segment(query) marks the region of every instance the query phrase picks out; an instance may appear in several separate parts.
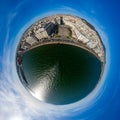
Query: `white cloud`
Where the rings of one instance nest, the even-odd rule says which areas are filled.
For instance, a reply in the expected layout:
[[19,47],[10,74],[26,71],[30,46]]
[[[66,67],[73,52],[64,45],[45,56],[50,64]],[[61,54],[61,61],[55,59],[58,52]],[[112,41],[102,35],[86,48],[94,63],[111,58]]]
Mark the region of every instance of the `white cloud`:
[[79,12],[77,10],[71,7],[66,6],[62,6],[60,9],[67,11],[74,12]]
[[[3,56],[1,57],[2,59],[2,71],[0,74],[0,119],[5,120],[28,120],[37,119],[37,118],[41,120],[53,120],[58,117],[58,118],[66,116],[70,116],[74,115],[73,113],[77,114],[78,112],[79,114],[81,113],[87,108],[89,108],[86,106],[92,107],[94,104],[95,103],[91,100],[95,99],[98,99],[98,97],[96,98],[97,90],[93,92],[90,96],[83,100],[77,103],[71,105],[61,106],[54,106],[41,103],[35,99],[28,93],[19,80],[16,70],[15,61],[15,52],[16,45],[15,47],[16,42],[15,41],[16,39],[17,41],[18,37],[14,40],[14,42],[10,35],[10,30],[9,26],[12,20],[16,17],[17,13],[14,12],[13,14],[11,13],[8,20],[6,36],[4,44]],[[77,14],[80,16],[80,13],[76,10],[70,7],[66,6],[62,6],[58,11],[67,11],[72,14],[72,13]],[[8,41],[12,41],[13,43],[11,47],[11,45],[9,45]],[[19,5],[15,8],[18,9]],[[20,35],[21,34],[17,35],[20,36]]]

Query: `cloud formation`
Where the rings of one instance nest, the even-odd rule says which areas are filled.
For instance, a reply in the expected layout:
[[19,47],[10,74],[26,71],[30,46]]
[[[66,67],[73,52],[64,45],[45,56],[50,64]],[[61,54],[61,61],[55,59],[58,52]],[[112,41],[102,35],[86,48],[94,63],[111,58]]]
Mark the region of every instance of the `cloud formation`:
[[[101,87],[104,83],[105,76],[103,79],[93,92],[88,96],[82,100],[76,103],[70,105],[60,106],[56,106],[48,104],[43,103],[39,101],[32,97],[29,93],[22,85],[18,77],[16,69],[15,61],[15,57],[17,44],[22,33],[21,31],[18,35],[14,34],[11,35],[11,22],[17,17],[19,9],[24,3],[25,2],[22,2],[16,6],[12,12],[10,12],[8,16],[8,20],[6,24],[6,35],[4,39],[4,48],[2,52],[4,54],[1,57],[2,70],[0,73],[0,119],[3,120],[52,120],[70,120],[70,117],[74,119],[75,116],[80,115],[79,119],[84,120],[85,116],[86,109],[89,111],[91,109],[96,109],[92,106],[95,106],[95,103],[97,103],[97,101],[102,95],[105,90],[105,86],[104,89]],[[62,6],[59,10],[60,11],[68,11],[72,14],[73,13],[80,15],[78,11],[70,7],[66,6]],[[23,32],[27,28],[23,29],[21,28]],[[89,117],[90,116],[86,116],[87,117]]]

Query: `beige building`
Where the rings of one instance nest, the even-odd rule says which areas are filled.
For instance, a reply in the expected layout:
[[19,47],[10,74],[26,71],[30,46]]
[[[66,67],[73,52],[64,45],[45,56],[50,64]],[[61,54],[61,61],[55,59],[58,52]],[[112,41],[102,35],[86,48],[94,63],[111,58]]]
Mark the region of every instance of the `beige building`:
[[34,31],[35,37],[40,40],[40,39],[49,37],[48,33],[47,32],[44,28],[39,28],[38,30]]

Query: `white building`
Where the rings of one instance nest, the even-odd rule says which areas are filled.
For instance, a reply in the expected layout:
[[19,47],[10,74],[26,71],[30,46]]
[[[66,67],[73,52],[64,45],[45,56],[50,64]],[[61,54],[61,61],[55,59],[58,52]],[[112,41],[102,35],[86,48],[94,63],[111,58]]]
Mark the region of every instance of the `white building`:
[[39,40],[43,38],[48,38],[49,36],[47,32],[44,28],[39,28],[38,30],[34,31],[35,37],[39,39]]
[[29,35],[26,39],[26,43],[27,43],[32,46],[33,45],[36,43],[37,43],[37,41],[34,37],[30,36]]

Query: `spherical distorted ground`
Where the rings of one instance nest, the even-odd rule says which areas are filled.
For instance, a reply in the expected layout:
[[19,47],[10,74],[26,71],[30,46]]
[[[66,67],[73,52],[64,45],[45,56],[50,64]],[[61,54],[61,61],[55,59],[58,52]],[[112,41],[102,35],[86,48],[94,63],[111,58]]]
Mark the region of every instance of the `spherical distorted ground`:
[[60,44],[50,44],[48,45],[44,45],[33,49],[25,53],[23,57],[23,63],[22,61],[23,67],[23,71],[25,76],[28,83],[27,85],[30,90],[31,90],[33,95],[40,100],[48,103],[60,105],[69,104],[78,101],[83,98],[87,95],[94,89],[100,78],[101,72],[101,63],[94,55],[87,51],[81,48],[70,45]]

